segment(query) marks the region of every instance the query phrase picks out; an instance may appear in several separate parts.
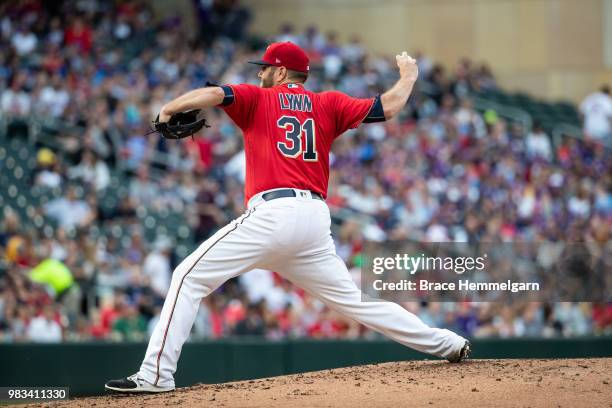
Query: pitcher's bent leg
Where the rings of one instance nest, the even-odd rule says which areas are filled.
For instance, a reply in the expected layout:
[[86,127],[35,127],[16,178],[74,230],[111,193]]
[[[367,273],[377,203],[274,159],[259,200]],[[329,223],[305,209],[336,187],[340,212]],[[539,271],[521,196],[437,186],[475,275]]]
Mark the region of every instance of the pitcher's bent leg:
[[160,318],[151,336],[145,356],[138,374],[148,382],[160,386],[174,386],[174,375],[183,345],[190,333],[202,298],[206,296],[227,280],[251,269],[259,256],[260,246],[249,234],[253,233],[245,222],[252,212],[248,212],[219,231],[201,245],[180,264],[173,273],[170,287],[161,312]]
[[362,293],[352,279],[343,261],[333,252],[328,252],[312,259],[296,259],[285,276],[314,296],[320,299],[331,308],[356,321],[406,346],[422,352],[445,358],[449,357],[457,353],[463,346],[465,339],[449,330],[430,327],[416,316],[395,303],[384,301],[362,301]]

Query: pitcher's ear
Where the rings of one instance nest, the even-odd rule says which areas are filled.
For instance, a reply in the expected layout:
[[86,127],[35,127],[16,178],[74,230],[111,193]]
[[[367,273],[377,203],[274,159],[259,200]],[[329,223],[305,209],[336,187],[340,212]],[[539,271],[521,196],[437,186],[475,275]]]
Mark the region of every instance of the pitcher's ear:
[[287,68],[283,66],[276,68],[277,73],[280,80],[283,80],[287,78],[288,72]]

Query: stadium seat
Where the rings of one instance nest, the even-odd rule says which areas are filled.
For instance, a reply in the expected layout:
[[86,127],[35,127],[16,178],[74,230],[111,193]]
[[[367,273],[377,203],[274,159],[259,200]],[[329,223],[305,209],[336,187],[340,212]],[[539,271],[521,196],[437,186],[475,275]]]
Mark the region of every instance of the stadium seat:
[[180,259],[184,258],[188,256],[191,250],[191,249],[184,245],[178,245],[175,249],[176,254]]
[[118,224],[116,224],[111,227],[110,232],[113,237],[118,239],[122,237],[125,233],[122,225]]
[[151,217],[150,215],[146,217],[144,221],[144,225],[145,227],[150,229],[155,228],[156,224],[157,224],[156,220],[152,215]]
[[16,200],[15,201],[19,209],[25,210],[28,204],[26,197],[22,194],[19,194],[16,198]]
[[20,162],[24,162],[29,158],[31,154],[29,149],[25,147],[23,147],[19,149],[18,153],[18,157],[20,160]]
[[13,173],[14,177],[16,180],[20,180],[23,179],[24,175],[24,169],[20,166],[16,166],[14,169]]
[[50,238],[54,236],[55,235],[55,231],[54,227],[48,224],[46,224],[43,228],[42,230],[43,234],[46,238]]
[[125,234],[126,235],[122,235],[119,239],[120,244],[123,249],[126,249],[130,247],[131,243],[131,239],[129,235]]
[[182,239],[187,239],[190,235],[190,230],[187,225],[180,225],[178,229],[178,237]]
[[44,219],[41,215],[37,214],[32,217],[33,225],[37,228],[39,229],[44,226]]
[[500,104],[504,106],[509,106],[524,110],[531,116],[533,121],[540,123],[543,129],[550,133],[557,125],[562,123],[571,124],[575,126],[580,126],[580,117],[575,106],[568,102],[563,101],[555,103],[549,103],[540,101],[522,92],[511,94],[505,92],[501,90],[487,90],[487,91],[475,93],[475,95],[488,101]]
[[16,163],[16,162],[15,158],[11,155],[9,155],[6,160],[5,163],[5,165],[6,169],[11,170],[15,167]]
[[14,199],[16,199],[19,190],[15,184],[11,184],[8,188],[7,190],[9,198]]

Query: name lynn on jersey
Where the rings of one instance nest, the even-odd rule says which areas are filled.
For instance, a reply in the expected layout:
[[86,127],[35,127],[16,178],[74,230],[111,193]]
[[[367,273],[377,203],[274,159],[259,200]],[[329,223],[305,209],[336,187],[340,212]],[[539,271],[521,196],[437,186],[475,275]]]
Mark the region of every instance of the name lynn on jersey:
[[280,105],[281,110],[288,110],[306,112],[312,112],[312,102],[309,96],[305,94],[301,94],[279,93],[279,97]]

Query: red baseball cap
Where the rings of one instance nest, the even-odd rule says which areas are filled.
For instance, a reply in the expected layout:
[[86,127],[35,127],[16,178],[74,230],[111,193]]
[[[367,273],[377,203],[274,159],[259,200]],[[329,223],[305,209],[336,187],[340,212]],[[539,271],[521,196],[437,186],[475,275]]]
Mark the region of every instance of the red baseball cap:
[[309,59],[306,53],[297,45],[291,42],[276,42],[267,47],[262,59],[258,61],[249,61],[249,63],[267,66],[274,66],[278,67],[283,66],[288,69],[305,73],[309,72]]

